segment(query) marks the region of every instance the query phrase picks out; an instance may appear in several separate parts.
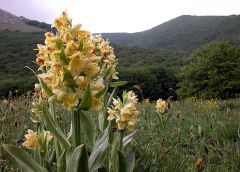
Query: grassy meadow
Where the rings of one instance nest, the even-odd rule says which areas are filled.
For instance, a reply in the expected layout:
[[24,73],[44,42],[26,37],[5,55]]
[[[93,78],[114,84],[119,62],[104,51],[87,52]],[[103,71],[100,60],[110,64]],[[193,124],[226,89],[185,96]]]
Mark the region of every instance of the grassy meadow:
[[[164,114],[157,113],[155,109],[155,103],[146,102],[139,104],[140,116],[137,126],[137,131],[131,146],[136,156],[136,167],[135,171],[164,171],[168,172],[185,171],[211,171],[224,172],[228,171],[235,172],[240,171],[240,99],[226,100],[223,101],[215,99],[207,101],[193,98],[184,100],[171,102],[170,109]],[[32,105],[32,97],[23,96],[21,97],[8,99],[8,101],[0,100],[0,142],[21,146],[27,128],[34,129],[35,125],[31,120],[30,110]],[[20,171],[19,165],[0,147],[0,171],[7,172],[16,171]],[[59,120],[60,126],[69,125],[69,114],[62,109],[58,109]],[[93,124],[95,120],[93,113],[88,115],[92,115]]]

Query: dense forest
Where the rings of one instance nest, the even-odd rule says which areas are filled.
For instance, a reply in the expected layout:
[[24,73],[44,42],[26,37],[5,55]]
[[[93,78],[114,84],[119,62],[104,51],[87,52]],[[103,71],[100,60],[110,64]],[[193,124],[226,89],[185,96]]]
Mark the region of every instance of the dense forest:
[[17,90],[21,93],[30,90],[32,90],[33,86],[36,81],[36,79],[33,75],[30,70],[24,66],[29,66],[36,70],[37,70],[37,66],[34,64],[36,51],[35,53],[34,49],[38,43],[43,43],[44,38],[42,33],[27,33],[7,31],[1,31],[0,34],[0,92],[0,96],[6,96],[10,90],[13,91]]
[[[184,51],[172,51],[165,49],[154,50],[132,47],[121,46],[114,44],[115,52],[118,59],[118,68],[120,80],[124,80],[128,81],[126,89],[130,88],[134,85],[139,85],[143,91],[144,96],[153,98],[157,98],[160,94],[163,98],[169,95],[169,88],[176,89],[177,80],[175,76],[176,70],[181,66],[186,63],[186,58],[189,53]],[[0,96],[7,96],[10,90],[14,92],[16,89],[20,93],[22,93],[32,89],[36,79],[30,70],[24,66],[28,66],[32,68],[36,71],[38,66],[34,62],[36,53],[34,50],[38,43],[43,43],[44,37],[44,33],[27,33],[7,31],[2,31],[0,34]]]
[[[240,42],[240,30],[240,16],[236,15],[231,16],[181,16],[146,31],[135,33],[104,33],[103,36],[110,41],[115,50],[115,53],[118,59],[118,65],[117,69],[119,73],[119,79],[129,81],[122,89],[131,89],[137,85],[140,98],[148,98],[155,99],[159,97],[166,99],[170,96],[177,97],[176,90],[182,87],[178,93],[181,97],[190,96],[197,96],[189,92],[188,85],[183,83],[187,83],[192,78],[186,78],[187,74],[182,72],[182,67],[190,64],[192,57],[199,51],[198,48],[205,45],[212,41],[216,40],[231,41],[238,52],[238,46]],[[38,67],[34,62],[36,53],[34,50],[38,43],[43,43],[44,39],[44,32],[24,32],[18,31],[2,30],[0,33],[0,96],[8,96],[10,89],[13,93],[17,89],[19,94],[32,90],[36,79],[30,70],[24,66],[28,66],[36,71]],[[45,23],[27,19],[21,16],[19,19],[29,25],[46,30],[50,30],[50,25]],[[208,58],[213,53],[208,48],[206,53],[203,47],[203,50]],[[196,95],[200,97],[219,97],[217,96],[204,96]],[[222,57],[224,59],[228,57],[223,54]],[[234,57],[238,57],[239,54],[234,54]],[[190,91],[194,92],[194,88]],[[220,45],[220,52],[222,52]]]

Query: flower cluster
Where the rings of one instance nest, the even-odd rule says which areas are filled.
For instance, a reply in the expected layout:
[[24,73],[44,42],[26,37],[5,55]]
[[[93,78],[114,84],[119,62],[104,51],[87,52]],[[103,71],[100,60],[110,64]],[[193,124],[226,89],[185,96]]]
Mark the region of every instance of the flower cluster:
[[161,99],[158,99],[156,103],[156,108],[158,112],[162,113],[166,112],[169,108],[169,102],[165,101]]
[[27,148],[33,150],[35,150],[39,148],[44,142],[45,144],[51,141],[52,140],[52,136],[49,131],[43,131],[43,133],[37,134],[38,133],[31,131],[33,130],[27,130],[28,134],[25,135],[26,140],[22,145]]
[[63,12],[59,18],[55,19],[53,26],[57,29],[56,34],[48,32],[46,34],[45,45],[38,44],[38,49],[39,51],[36,58],[36,63],[40,65],[39,69],[43,72],[37,76],[50,88],[50,89],[54,95],[56,95],[58,101],[62,103],[66,109],[71,110],[79,104],[84,95],[86,89],[90,88],[92,95],[92,110],[100,110],[102,107],[102,100],[101,96],[96,96],[98,92],[99,92],[105,88],[105,81],[109,79],[117,79],[115,67],[116,67],[116,58],[113,49],[109,44],[110,43],[106,41],[99,35],[92,36],[89,32],[81,29],[81,25],[72,26],[71,21],[66,12]]
[[123,95],[123,100],[122,102],[120,98],[114,99],[113,100],[113,107],[112,105],[110,109],[109,107],[107,113],[108,111],[109,117],[108,115],[108,120],[111,121],[115,119],[115,121],[119,130],[123,130],[126,128],[130,131],[132,131],[135,127],[137,119],[139,113],[136,108],[136,103],[137,105],[138,100],[136,97],[136,96],[133,91],[128,91],[130,92],[124,92]]
[[216,99],[211,99],[207,101],[208,104],[214,106],[216,106],[220,104],[220,100],[219,100],[215,98]]

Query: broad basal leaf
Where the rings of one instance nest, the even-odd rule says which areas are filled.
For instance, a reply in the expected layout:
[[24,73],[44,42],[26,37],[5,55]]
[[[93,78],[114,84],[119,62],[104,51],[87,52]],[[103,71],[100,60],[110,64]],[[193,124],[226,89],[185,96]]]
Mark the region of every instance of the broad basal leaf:
[[47,172],[49,171],[45,168],[41,166],[35,161],[33,159],[28,153],[21,149],[15,146],[9,145],[4,144],[3,147],[18,163],[21,167],[22,167],[23,171],[30,172]]

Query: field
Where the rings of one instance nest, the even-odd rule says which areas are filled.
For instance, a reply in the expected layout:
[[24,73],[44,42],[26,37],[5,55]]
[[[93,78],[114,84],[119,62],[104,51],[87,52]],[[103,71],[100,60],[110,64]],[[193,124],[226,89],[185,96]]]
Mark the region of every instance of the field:
[[[221,172],[230,171],[235,172],[240,171],[240,99],[227,100],[223,101],[215,99],[209,101],[190,98],[185,100],[172,102],[169,111],[161,115],[155,111],[155,104],[146,102],[139,104],[140,116],[137,126],[137,132],[131,145],[132,150],[136,153],[136,171],[164,171],[168,172],[185,171],[216,171]],[[0,143],[9,143],[20,146],[23,141],[27,128],[35,129],[30,117],[31,101],[31,97],[23,96],[16,98],[12,98],[7,101],[0,100]],[[1,148],[0,153],[0,171],[10,172],[13,171],[20,171],[19,165]],[[59,120],[62,125],[69,125],[68,120],[68,115],[65,110],[59,110]]]

